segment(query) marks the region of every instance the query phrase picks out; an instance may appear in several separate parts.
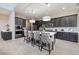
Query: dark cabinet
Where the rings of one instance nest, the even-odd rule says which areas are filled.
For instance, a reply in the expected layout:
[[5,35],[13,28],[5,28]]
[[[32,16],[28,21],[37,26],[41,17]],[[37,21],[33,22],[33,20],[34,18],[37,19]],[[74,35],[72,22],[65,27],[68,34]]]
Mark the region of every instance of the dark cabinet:
[[63,18],[64,20],[64,26],[67,27],[76,27],[77,25],[77,16],[75,15],[71,16],[67,16]]
[[70,34],[69,39],[69,41],[77,42],[78,41],[78,37],[77,33],[72,34],[74,33],[72,33],[68,33]]
[[57,18],[56,17],[54,24],[55,27],[60,27],[61,25],[61,19]]
[[52,27],[76,27],[77,25],[77,15],[76,14],[74,15],[66,16],[57,18],[51,19],[52,22],[54,26]]
[[16,16],[15,24],[18,25],[22,25],[22,19],[17,17]]
[[22,21],[22,27],[26,27],[26,20],[24,18]]
[[21,25],[23,27],[27,26],[26,25],[26,20],[18,17],[16,17],[15,20],[15,25]]
[[66,32],[57,32],[57,35],[56,33],[55,38],[59,39],[64,40],[75,42],[78,42],[78,33]]
[[6,32],[1,31],[1,36],[3,40],[11,40],[12,38],[12,32],[7,31],[9,32],[6,31]]
[[56,37],[56,38],[61,39],[62,39],[63,33],[61,32],[57,32]]
[[57,18],[56,18],[52,20],[51,21],[53,25],[53,27],[60,27],[61,25],[61,19]]
[[68,19],[67,21],[65,17],[61,17],[61,24],[60,22],[61,26],[59,27],[67,27],[68,25]]
[[[39,30],[40,26],[41,27],[43,23],[40,19],[40,21],[37,21],[34,23],[33,24],[35,30]],[[36,27],[37,27],[37,28],[36,29]]]
[[49,28],[56,27],[77,27],[77,14],[75,14],[73,15],[65,16],[56,18],[52,18],[51,21],[41,21],[43,20],[39,21],[36,21],[35,24],[37,25],[35,25],[37,28],[38,30],[40,26],[41,28],[42,25],[46,25],[44,26]]

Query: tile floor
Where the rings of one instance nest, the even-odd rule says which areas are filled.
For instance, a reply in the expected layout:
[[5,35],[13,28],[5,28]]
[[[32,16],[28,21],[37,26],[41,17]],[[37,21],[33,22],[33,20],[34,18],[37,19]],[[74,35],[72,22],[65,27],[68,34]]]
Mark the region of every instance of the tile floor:
[[[48,52],[44,50],[41,52],[40,51],[38,48],[39,47],[35,47],[31,46],[30,42],[29,44],[28,44],[23,41],[23,38],[19,38],[15,40],[11,40],[5,41],[1,39],[0,40],[0,55],[48,55]],[[56,39],[56,43],[54,49],[51,54],[52,55],[79,55],[79,43],[76,43],[62,40]]]

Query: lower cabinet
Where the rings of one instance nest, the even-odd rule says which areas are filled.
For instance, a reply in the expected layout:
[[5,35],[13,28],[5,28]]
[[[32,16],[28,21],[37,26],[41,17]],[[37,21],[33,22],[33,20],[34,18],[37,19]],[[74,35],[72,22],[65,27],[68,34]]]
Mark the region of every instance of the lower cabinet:
[[78,34],[76,33],[72,34],[74,33],[70,33],[69,39],[70,38],[69,40],[74,42],[78,42]]
[[64,40],[75,42],[78,42],[78,33],[66,32],[57,32],[57,35],[56,33],[55,38],[59,39]]
[[12,32],[3,32],[2,30],[1,34],[1,38],[4,40],[11,40],[12,38]]

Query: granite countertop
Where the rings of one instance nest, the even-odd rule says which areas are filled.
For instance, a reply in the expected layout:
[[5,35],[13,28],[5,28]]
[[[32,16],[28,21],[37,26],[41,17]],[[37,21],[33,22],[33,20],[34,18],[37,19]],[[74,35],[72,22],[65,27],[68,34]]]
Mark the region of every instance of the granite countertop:
[[12,32],[10,31],[2,30],[2,32]]
[[78,32],[66,31],[57,31],[47,30],[45,31],[52,32],[67,32],[74,33],[78,33]]

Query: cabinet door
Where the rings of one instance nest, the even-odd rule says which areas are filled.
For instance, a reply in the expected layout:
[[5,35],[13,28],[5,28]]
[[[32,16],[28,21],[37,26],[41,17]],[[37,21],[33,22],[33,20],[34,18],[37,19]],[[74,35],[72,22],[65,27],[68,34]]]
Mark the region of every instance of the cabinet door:
[[54,19],[54,27],[57,27],[57,19]]
[[26,20],[24,18],[22,21],[22,26],[25,27],[26,27]]
[[69,37],[70,35],[69,40],[69,41],[76,42],[78,42],[78,33],[70,33]]
[[76,27],[77,25],[77,15],[69,15],[71,16],[67,16],[56,18],[52,21],[55,28],[56,27]]
[[64,39],[68,41],[69,41],[69,36],[70,38],[69,33],[70,32],[64,32],[64,36],[65,34]]
[[53,18],[51,21],[53,25],[54,28],[56,25],[55,21],[56,22],[55,18],[54,20]]
[[64,17],[64,26],[66,27],[70,27],[70,22],[69,17]]
[[68,16],[64,17],[64,26],[67,27],[73,27],[77,26],[77,16],[75,15],[70,15],[72,16]]
[[72,27],[76,27],[77,25],[77,16],[75,15],[73,15],[69,17],[70,26]]
[[54,27],[55,27],[54,21],[55,23],[54,19],[50,19],[52,20],[49,22],[51,22],[51,26]]
[[55,20],[54,18],[54,26],[57,27],[61,27],[61,19],[60,18],[56,18]]
[[18,25],[22,25],[22,19],[17,17],[16,16],[15,24]]
[[56,34],[57,39],[63,39],[63,32],[57,32],[57,36]]
[[66,24],[65,17],[61,17],[61,24],[60,22],[61,26],[61,27],[65,27],[65,22]]

